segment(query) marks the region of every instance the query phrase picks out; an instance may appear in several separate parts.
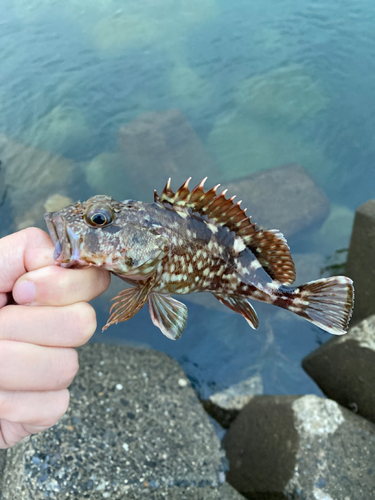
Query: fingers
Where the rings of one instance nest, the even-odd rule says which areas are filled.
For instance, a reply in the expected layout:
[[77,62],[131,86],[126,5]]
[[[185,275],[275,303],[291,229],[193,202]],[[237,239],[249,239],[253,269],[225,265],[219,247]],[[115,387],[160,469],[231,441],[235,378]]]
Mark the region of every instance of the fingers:
[[69,391],[65,389],[59,391],[39,392],[16,392],[0,391],[0,449],[12,446],[31,433],[36,433],[52,426],[64,415],[67,410],[69,403]]
[[28,228],[0,239],[0,293],[11,291],[16,280],[26,272],[46,266],[54,264],[53,254],[54,252],[54,246],[49,236],[42,230],[35,228]]
[[66,388],[65,390],[38,392],[24,392],[20,391],[16,392],[0,391],[0,413],[2,418],[14,422],[21,422],[30,425],[47,428],[55,424],[57,420],[61,418],[65,413],[69,404],[69,392]]
[[110,276],[109,272],[103,269],[92,267],[80,270],[76,269],[66,269],[55,266],[48,266],[28,273],[19,278],[15,284],[13,290],[13,298],[19,304],[60,306],[67,305],[82,301],[89,301],[101,294],[107,289],[110,283]]
[[0,390],[13,391],[53,391],[67,388],[70,384],[78,371],[79,366],[78,361],[78,355],[75,349],[71,348],[44,347],[27,343],[2,340],[0,343]]
[[97,323],[94,309],[88,304],[84,302],[62,307],[35,307],[12,305],[0,309],[0,340],[10,340],[35,344],[42,346],[67,347],[77,347],[87,342],[95,332]]
[[0,309],[6,305],[7,301],[7,295],[4,293],[0,293]]

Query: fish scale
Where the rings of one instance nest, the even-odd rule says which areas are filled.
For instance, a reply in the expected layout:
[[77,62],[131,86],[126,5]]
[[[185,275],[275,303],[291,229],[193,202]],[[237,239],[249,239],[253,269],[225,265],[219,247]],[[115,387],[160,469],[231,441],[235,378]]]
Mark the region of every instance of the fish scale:
[[111,325],[130,319],[147,303],[153,323],[172,340],[180,337],[187,323],[187,307],[170,295],[196,292],[209,291],[225,306],[242,315],[252,328],[258,328],[259,321],[249,299],[270,303],[288,310],[333,334],[343,334],[347,330],[354,304],[354,288],[351,280],[343,276],[321,279],[295,287],[289,286],[295,281],[295,268],[288,244],[279,230],[259,230],[241,207],[241,202],[235,203],[234,196],[226,198],[226,190],[217,195],[218,185],[204,192],[205,179],[190,191],[189,179],[174,193],[169,179],[160,197],[155,190],[153,203],[130,200],[118,202],[106,195],[97,195],[82,203],[78,201],[58,212],[45,214],[45,219],[52,239],[55,244],[55,257],[57,265],[76,268],[91,266],[103,267],[133,286],[122,291],[115,297],[105,329]]

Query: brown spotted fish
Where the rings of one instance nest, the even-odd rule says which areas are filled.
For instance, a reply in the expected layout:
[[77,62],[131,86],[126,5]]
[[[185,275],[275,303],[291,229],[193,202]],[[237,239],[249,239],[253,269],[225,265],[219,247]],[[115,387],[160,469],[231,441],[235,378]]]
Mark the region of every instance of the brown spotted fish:
[[295,313],[328,332],[340,335],[346,332],[353,308],[354,292],[352,280],[342,276],[316,280],[297,287],[289,287],[295,281],[295,267],[285,237],[277,230],[257,230],[238,203],[225,197],[226,191],[218,195],[216,186],[205,193],[203,186],[206,179],[189,191],[189,178],[174,194],[169,180],[160,197],[155,190],[154,204],[130,200],[119,202],[108,196],[97,195],[83,203],[79,202],[70,205],[58,212],[45,214],[45,219],[52,239],[55,244],[55,257],[57,264],[63,267],[76,267],[95,266],[105,268],[131,285],[115,296],[110,317],[104,328],[133,317],[147,302],[153,323],[169,338],[176,339],[180,337],[187,323],[187,307],[170,295],[209,291],[224,305],[243,316],[252,328],[256,329],[259,323],[257,315],[248,299],[252,299],[276,305]]

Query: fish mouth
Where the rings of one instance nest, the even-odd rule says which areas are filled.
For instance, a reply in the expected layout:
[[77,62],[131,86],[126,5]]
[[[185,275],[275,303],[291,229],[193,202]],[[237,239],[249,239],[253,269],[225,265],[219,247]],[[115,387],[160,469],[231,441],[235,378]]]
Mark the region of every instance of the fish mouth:
[[55,246],[54,257],[56,263],[63,267],[73,267],[78,264],[81,267],[88,264],[80,260],[80,239],[72,230],[69,226],[65,224],[61,216],[51,213],[46,213],[44,217],[50,236]]

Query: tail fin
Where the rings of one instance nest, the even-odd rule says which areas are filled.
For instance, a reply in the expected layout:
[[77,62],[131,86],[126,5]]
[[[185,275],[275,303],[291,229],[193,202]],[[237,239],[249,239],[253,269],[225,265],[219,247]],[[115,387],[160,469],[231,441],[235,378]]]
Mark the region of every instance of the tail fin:
[[346,333],[353,309],[354,301],[354,289],[352,280],[343,276],[334,276],[334,277],[313,281],[299,287],[294,290],[294,296],[292,308],[293,312],[303,317],[315,325],[332,334],[341,335]]

